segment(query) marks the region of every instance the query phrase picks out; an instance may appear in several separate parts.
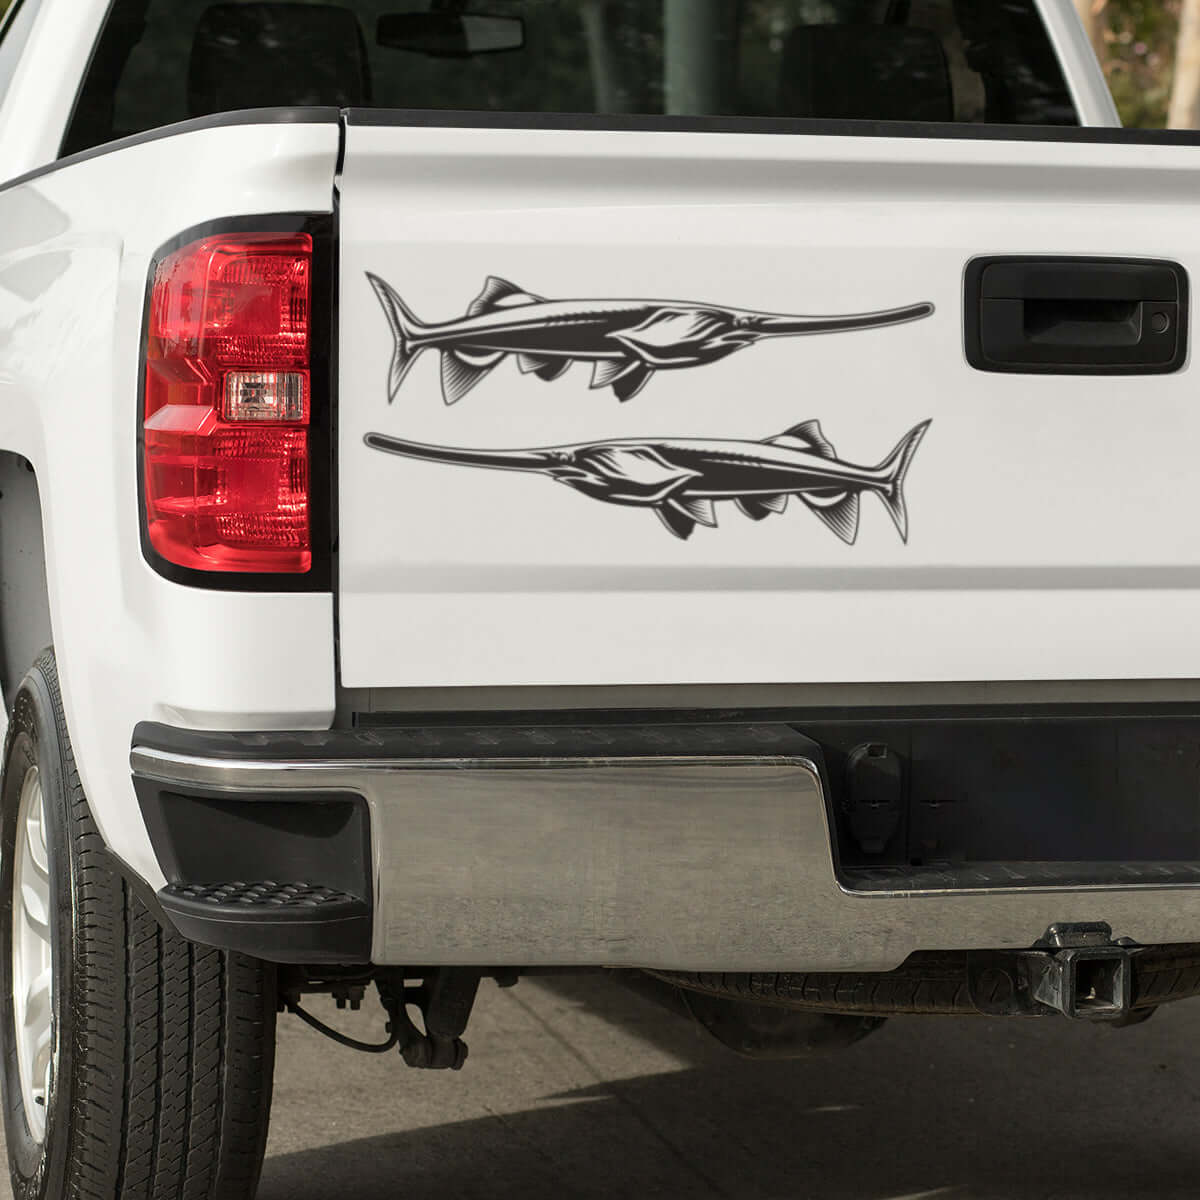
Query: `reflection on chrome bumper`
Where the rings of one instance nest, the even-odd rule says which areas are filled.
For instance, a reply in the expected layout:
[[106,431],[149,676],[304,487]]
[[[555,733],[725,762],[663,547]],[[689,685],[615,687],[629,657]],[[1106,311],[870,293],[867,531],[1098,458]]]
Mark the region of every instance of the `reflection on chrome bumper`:
[[134,779],[181,788],[185,794],[312,799],[331,792],[363,796],[369,808],[373,875],[371,955],[380,965],[629,966],[685,971],[885,971],[896,967],[916,950],[1029,948],[1052,924],[1107,921],[1115,935],[1149,945],[1200,940],[1200,888],[1194,886],[1014,887],[938,892],[847,892],[835,877],[819,758],[795,751],[806,741],[788,729],[760,754],[628,754],[389,757],[331,754],[337,734],[308,754],[278,758],[266,744],[261,757],[186,753],[134,744]]

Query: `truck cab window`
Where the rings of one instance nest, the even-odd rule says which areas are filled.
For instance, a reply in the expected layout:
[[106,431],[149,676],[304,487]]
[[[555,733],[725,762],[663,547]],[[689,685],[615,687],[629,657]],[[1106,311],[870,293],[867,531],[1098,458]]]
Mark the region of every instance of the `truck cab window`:
[[1076,112],[1034,0],[647,0],[488,0],[477,13],[464,3],[430,4],[429,0],[349,0],[345,3],[212,3],[207,0],[116,0],[100,40],[63,152],[68,153],[179,120],[244,108],[322,105],[441,110],[839,119],[1077,125]]

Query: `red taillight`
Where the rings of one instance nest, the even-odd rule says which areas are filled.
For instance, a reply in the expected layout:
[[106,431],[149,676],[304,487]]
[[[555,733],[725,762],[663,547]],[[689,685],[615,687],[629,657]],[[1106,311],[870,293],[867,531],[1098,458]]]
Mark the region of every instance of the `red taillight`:
[[312,567],[309,454],[312,239],[308,234],[217,235],[188,245],[160,261],[155,273],[150,303],[144,403],[144,504],[149,542],[159,556],[177,566],[205,571],[303,573]]

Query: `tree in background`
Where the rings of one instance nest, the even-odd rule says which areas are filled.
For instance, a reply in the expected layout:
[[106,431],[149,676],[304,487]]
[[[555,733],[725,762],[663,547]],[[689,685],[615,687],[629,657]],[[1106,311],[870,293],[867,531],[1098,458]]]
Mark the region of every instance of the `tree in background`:
[[1125,124],[1131,127],[1162,127],[1166,122],[1179,33],[1181,0],[1075,0]]
[[1098,58],[1103,62],[1107,53],[1104,35],[1104,25],[1103,16],[1106,5],[1104,0],[1075,0],[1076,7]]
[[1200,0],[1183,0],[1177,47],[1177,52],[1169,117],[1171,127],[1193,129],[1200,128]]
[[1074,0],[1097,54],[1125,123],[1129,127],[1160,127],[1168,123],[1177,128],[1200,128],[1200,0]]

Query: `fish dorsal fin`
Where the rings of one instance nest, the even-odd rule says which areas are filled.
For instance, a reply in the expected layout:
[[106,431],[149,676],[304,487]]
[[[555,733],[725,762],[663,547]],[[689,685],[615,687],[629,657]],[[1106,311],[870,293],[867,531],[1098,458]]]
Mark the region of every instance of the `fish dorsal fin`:
[[476,317],[500,308],[514,307],[542,302],[542,298],[533,295],[507,280],[496,276],[489,276],[486,281],[480,294],[468,307],[467,313],[468,317]]
[[782,514],[786,510],[789,498],[787,494],[782,495],[746,497],[737,500],[737,505],[745,515],[756,521],[761,521],[772,515]]
[[860,519],[861,499],[859,492],[824,495],[816,493],[803,493],[799,497],[815,515],[843,541],[849,545],[854,545],[857,540]]
[[835,449],[824,435],[819,420],[811,420],[802,423],[775,437],[768,440],[770,444],[799,449],[817,454],[821,458],[832,460],[837,458]]
[[675,496],[667,501],[667,506],[672,507],[686,515],[690,521],[715,529],[718,525],[714,503],[712,499],[680,496]]

